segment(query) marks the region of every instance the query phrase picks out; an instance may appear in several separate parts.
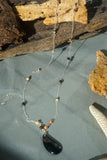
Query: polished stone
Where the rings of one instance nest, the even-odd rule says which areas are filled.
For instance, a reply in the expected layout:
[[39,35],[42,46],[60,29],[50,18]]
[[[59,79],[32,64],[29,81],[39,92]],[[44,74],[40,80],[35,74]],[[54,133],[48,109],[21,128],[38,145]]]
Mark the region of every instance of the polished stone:
[[62,150],[63,148],[61,143],[57,141],[57,140],[47,133],[43,135],[43,143],[47,151],[51,153],[52,154],[59,154]]

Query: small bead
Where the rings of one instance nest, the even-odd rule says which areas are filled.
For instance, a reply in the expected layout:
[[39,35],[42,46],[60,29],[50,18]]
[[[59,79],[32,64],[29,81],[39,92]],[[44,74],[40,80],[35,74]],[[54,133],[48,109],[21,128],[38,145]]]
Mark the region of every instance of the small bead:
[[26,78],[26,81],[30,81],[32,77],[31,74],[30,76]]
[[43,126],[38,127],[42,130],[43,128],[44,130],[44,126]]
[[44,126],[44,128],[46,131],[49,127],[50,126]]
[[67,57],[68,62],[72,61],[74,58],[74,56],[70,57]]
[[58,83],[62,84],[64,81],[64,79],[62,79],[58,81],[60,82]]
[[52,50],[53,55],[55,52],[55,50]]
[[74,10],[74,12],[77,12],[78,11],[78,7],[77,6]]
[[21,104],[25,106],[27,103],[26,99],[25,101],[21,102],[23,103]]
[[43,69],[41,68],[39,68],[35,71],[38,72],[39,72]]
[[70,37],[69,42],[72,42],[74,40],[71,38]]
[[37,124],[35,125],[40,125],[41,123],[41,121],[39,120],[35,122]]
[[75,3],[74,13],[75,12],[79,11],[78,10],[78,6],[77,5],[79,4]]
[[56,97],[56,101],[57,103],[60,99],[60,97]]
[[58,0],[58,3],[61,3],[61,0]]
[[55,119],[51,119],[49,122],[50,125],[53,124],[54,120]]
[[71,60],[71,58],[69,57],[67,57],[67,61],[70,62]]
[[56,34],[56,30],[53,30],[53,33]]

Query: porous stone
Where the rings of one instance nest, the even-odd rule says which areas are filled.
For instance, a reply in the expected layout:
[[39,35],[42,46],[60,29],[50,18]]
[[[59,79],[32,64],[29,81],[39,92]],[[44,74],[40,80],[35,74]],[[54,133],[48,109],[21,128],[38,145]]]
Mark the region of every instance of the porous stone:
[[104,95],[107,99],[107,56],[101,51],[97,51],[97,65],[95,69],[93,70],[89,76],[89,84],[92,91],[96,92],[100,95]]
[[[42,18],[44,18],[44,24],[48,25],[52,25],[52,24],[56,23],[56,17],[55,19],[56,11],[57,9],[57,23],[66,22],[71,22],[73,19],[73,11],[77,2],[77,0],[60,0],[60,1],[57,7],[57,0],[50,0],[46,2],[41,4],[34,3],[34,1],[33,0],[31,4],[23,5],[21,5],[15,6],[20,18],[24,21],[30,21]],[[86,3],[86,1],[84,0],[80,0],[79,3],[78,7],[78,11],[75,16],[75,21],[85,24],[87,24],[88,20],[87,10],[85,5]]]
[[[18,45],[14,45],[14,41],[15,39],[9,44],[5,43],[1,52],[0,53],[0,60],[18,55],[20,55],[30,53],[36,53],[44,51],[51,50],[53,45],[52,38],[53,40],[53,31],[54,25],[45,25],[44,22],[47,18],[54,18],[54,15],[50,17],[45,18],[40,17],[39,19],[28,21],[22,21],[22,25],[21,29],[23,27],[26,34],[23,39],[24,41],[22,44]],[[85,0],[79,0],[79,7],[86,6],[87,7],[88,21],[87,25],[76,21],[74,26],[73,40],[78,40],[88,38],[96,35],[107,30],[107,0],[96,0],[92,1],[92,3],[89,2],[85,5]],[[69,41],[71,34],[72,26],[72,22],[64,22],[62,23],[58,23],[56,26],[57,34],[56,32],[55,47],[64,44]],[[1,4],[1,1],[6,2],[4,1],[9,2],[10,6],[11,6],[12,10],[16,10],[15,7],[16,5],[21,7],[21,6],[25,7],[28,3],[30,5],[32,0],[1,0],[0,1]],[[50,1],[51,0],[33,0],[33,3],[38,2],[40,7]],[[68,2],[71,0],[59,0],[59,6],[60,6],[62,2],[65,6],[64,2]],[[72,0],[72,4],[77,2],[77,0]],[[78,10],[75,14],[79,16],[77,12],[78,12]],[[11,34],[10,39],[13,38]],[[16,16],[18,16],[17,13],[16,11]],[[6,15],[8,14],[5,11]],[[69,12],[69,9],[68,11],[65,12]]]

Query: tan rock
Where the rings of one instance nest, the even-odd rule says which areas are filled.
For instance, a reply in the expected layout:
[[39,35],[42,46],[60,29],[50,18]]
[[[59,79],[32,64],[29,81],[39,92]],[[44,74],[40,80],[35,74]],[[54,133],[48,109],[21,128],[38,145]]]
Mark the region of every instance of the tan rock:
[[[55,18],[56,12],[57,9],[57,15],[58,13],[57,19],[57,23],[66,22],[71,22],[73,19],[73,10],[75,7],[75,2],[76,4],[78,0],[60,0],[59,4],[57,6],[57,0],[50,0],[42,4],[38,4],[32,3],[27,5],[17,6],[16,5],[16,9],[20,17],[23,21],[30,21],[35,20],[40,18],[44,18],[44,24],[49,25],[51,25],[55,23],[56,22]],[[78,11],[76,13],[75,17],[75,21],[85,24],[87,23],[87,19],[88,15],[87,14],[87,10],[85,6],[86,2],[85,0],[80,0],[79,2]]]
[[104,95],[107,99],[107,56],[101,51],[97,51],[97,65],[95,69],[93,70],[89,76],[89,83],[90,87],[92,90],[92,91],[96,92],[100,95]]

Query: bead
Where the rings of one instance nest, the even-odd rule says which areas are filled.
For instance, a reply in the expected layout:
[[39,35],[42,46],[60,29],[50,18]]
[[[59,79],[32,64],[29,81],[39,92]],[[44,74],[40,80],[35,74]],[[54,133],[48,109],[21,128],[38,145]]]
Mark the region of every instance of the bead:
[[50,126],[44,126],[44,128],[46,131],[49,127]]
[[26,81],[30,81],[32,77],[31,74],[30,76],[26,78]]
[[55,52],[55,50],[52,50],[53,55]]
[[74,12],[77,12],[78,11],[78,7],[77,6],[74,10]]
[[53,124],[54,120],[55,119],[51,119],[49,122],[50,125]]
[[69,42],[72,42],[74,40],[71,38],[70,37]]
[[53,34],[56,34],[56,30],[53,30]]
[[43,69],[41,68],[39,68],[35,71],[38,72],[39,72]]
[[40,125],[41,123],[41,121],[39,120],[35,122],[37,124],[35,125]]
[[75,3],[74,13],[75,12],[79,11],[78,10],[78,6],[77,5],[79,4]]
[[56,97],[56,101],[57,103],[60,99],[60,97]]
[[60,82],[58,83],[62,84],[64,81],[64,79],[62,79],[58,81]]
[[58,3],[61,3],[61,0],[58,0]]
[[38,127],[42,130],[43,128],[44,130],[44,126],[43,126]]
[[67,57],[68,62],[72,61],[74,58],[74,56],[70,57]]
[[71,58],[69,57],[67,57],[67,61],[70,62],[71,60]]
[[21,104],[25,106],[27,103],[26,99],[25,101],[21,102],[23,103]]

